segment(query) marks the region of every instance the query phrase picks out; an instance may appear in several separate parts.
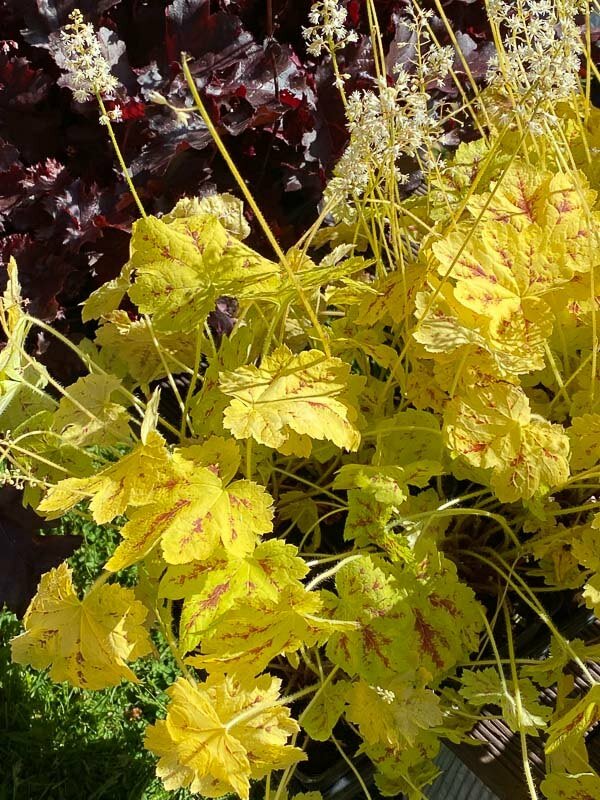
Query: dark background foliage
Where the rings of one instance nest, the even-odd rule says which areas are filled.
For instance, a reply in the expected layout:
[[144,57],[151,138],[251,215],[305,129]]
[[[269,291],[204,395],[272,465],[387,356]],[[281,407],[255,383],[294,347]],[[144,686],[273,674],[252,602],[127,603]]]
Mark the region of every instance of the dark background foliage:
[[[300,29],[307,21],[310,0],[176,0],[170,3],[160,0],[6,0],[0,7],[0,249],[3,265],[14,254],[32,312],[77,337],[82,331],[77,304],[97,286],[116,275],[128,255],[128,232],[137,212],[120,174],[105,131],[99,124],[95,103],[76,104],[68,88],[59,85],[60,72],[47,44],[76,4],[99,31],[105,53],[121,83],[116,101],[124,120],[116,125],[119,142],[148,213],[169,210],[181,196],[236,189],[202,122],[193,114],[182,120],[164,106],[151,102],[152,92],[157,92],[180,107],[190,100],[179,63],[182,50],[192,57],[192,71],[214,121],[281,243],[288,247],[314,219],[324,183],[344,145],[346,136],[342,108],[333,86],[330,65],[307,56]],[[360,32],[359,42],[345,50],[342,67],[352,76],[350,89],[370,86],[371,58],[363,0],[348,0],[348,24]],[[458,0],[447,5],[460,31],[470,38],[472,64],[481,72],[488,53],[481,3]],[[403,2],[378,1],[377,5],[387,45],[392,47]],[[253,245],[264,245],[255,231]]]

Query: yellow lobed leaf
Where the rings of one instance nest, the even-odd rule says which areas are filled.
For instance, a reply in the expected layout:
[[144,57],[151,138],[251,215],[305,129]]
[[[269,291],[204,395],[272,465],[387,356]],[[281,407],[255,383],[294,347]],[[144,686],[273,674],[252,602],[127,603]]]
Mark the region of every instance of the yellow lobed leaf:
[[443,468],[441,463],[444,447],[439,418],[435,415],[428,412],[410,409],[396,413],[392,418],[378,420],[368,433],[377,434],[377,444],[374,462],[379,465],[397,465],[391,469],[402,468],[404,482],[416,486],[425,486],[433,475],[442,474]]
[[15,333],[18,327],[23,321],[24,314],[23,310],[24,302],[21,291],[21,286],[19,281],[17,265],[15,259],[11,255],[6,269],[8,278],[3,295],[0,299],[0,317],[5,335],[9,337]]
[[33,415],[53,408],[54,403],[43,391],[48,382],[47,370],[25,353],[25,346],[27,337],[31,324],[27,319],[23,310],[24,303],[15,260],[11,257],[7,266],[8,279],[4,293],[0,300],[0,327],[7,341],[0,351],[0,429],[13,432],[20,425],[27,422]]
[[[226,486],[214,465],[206,466],[206,459],[214,456],[211,443],[207,450],[193,446],[175,454],[168,468],[153,486],[152,497],[147,499],[145,506],[135,511],[121,531],[123,540],[105,567],[115,572],[142,559],[160,542],[165,560],[173,565],[209,558],[220,544],[232,555],[242,557],[252,552],[256,545],[258,537],[272,530],[272,499],[263,487],[250,481],[240,480]],[[224,476],[228,479],[232,474],[231,463],[225,464]],[[225,451],[231,457],[228,446]]]
[[302,715],[301,720],[302,727],[312,740],[325,742],[329,740],[336,725],[348,702],[348,695],[352,685],[348,680],[340,680],[336,682],[328,684],[313,700]]
[[372,284],[365,286],[365,297],[360,304],[357,320],[357,325],[370,326],[391,320],[397,325],[403,323],[414,310],[415,297],[418,290],[422,288],[423,278],[422,270],[416,266],[412,265],[402,270],[398,270]]
[[317,791],[311,791],[311,792],[295,794],[291,800],[323,800],[321,792]]
[[586,470],[596,466],[600,461],[600,414],[584,414],[573,418],[571,426],[567,431],[571,445],[571,466],[574,471]]
[[569,475],[569,441],[562,426],[532,417],[527,397],[521,388],[499,381],[479,387],[463,397],[457,397],[448,403],[444,415],[446,443],[453,457],[461,456],[473,467],[493,470],[489,479],[491,487],[502,502],[511,502],[532,497],[564,484]]
[[597,619],[600,619],[600,574],[595,574],[585,585],[583,593],[583,597],[588,608],[592,609]]
[[375,783],[381,795],[385,797],[395,797],[404,795],[412,800],[422,800],[426,786],[434,781],[439,774],[439,770],[433,760],[439,750],[440,739],[438,734],[424,731],[415,745],[411,747],[392,747],[381,744],[364,746],[364,751],[375,765]]
[[358,413],[355,406],[355,396],[364,382],[359,377],[350,375],[350,367],[337,358],[328,358],[316,350],[305,351],[295,355],[286,346],[282,346],[263,359],[260,367],[250,366],[242,367],[234,372],[221,373],[220,382],[221,392],[233,398],[225,410],[224,425],[238,439],[250,438],[286,454],[294,454],[304,457],[310,455],[311,439],[327,440],[342,448],[356,451],[360,442],[360,435],[356,427]]
[[232,480],[238,471],[241,461],[239,445],[231,439],[212,435],[201,444],[195,444],[183,448],[179,448],[175,451],[176,459],[181,457],[186,461],[191,461],[199,467],[206,467],[216,475],[226,484]]
[[140,436],[141,440],[144,445],[148,444],[151,433],[156,432],[157,425],[159,417],[159,408],[161,391],[159,386],[154,391],[146,406],[143,419],[140,428]]
[[[530,360],[534,361],[533,368],[542,368],[544,356],[543,345],[552,332],[554,317],[550,305],[542,297],[563,287],[574,273],[556,250],[549,246],[544,233],[538,226],[532,226],[521,232],[504,223],[488,222],[467,239],[466,231],[456,231],[434,245],[432,249],[438,261],[438,272],[443,276],[450,272],[451,288],[447,286],[441,296],[452,309],[451,313],[460,321],[464,318],[463,326],[475,330],[484,341],[486,347],[510,369],[510,358],[516,358],[518,367],[520,351],[528,351]],[[474,316],[470,325],[466,313]],[[433,316],[433,308],[428,317]]]
[[80,446],[89,446],[94,445],[109,446],[129,443],[131,436],[129,425],[129,413],[124,406],[111,400],[112,396],[120,389],[121,383],[115,376],[90,374],[79,379],[65,390],[65,395],[61,399],[52,421],[52,429],[61,435],[65,441]]
[[251,229],[244,216],[244,210],[242,201],[229,193],[222,193],[201,197],[184,197],[180,199],[169,213],[162,216],[161,220],[167,224],[181,217],[185,218],[200,215],[209,215],[217,218],[228,232],[237,238],[244,239],[250,235]]
[[36,595],[32,601],[24,618],[25,632],[13,639],[11,643],[13,661],[40,669],[50,667],[50,676],[55,682],[66,681],[81,688],[98,689],[119,684],[123,679],[138,682],[136,677],[126,663],[152,652],[152,646],[147,632],[143,625],[148,610],[136,599],[132,590],[114,585],[104,584],[92,590],[80,601],[73,587],[71,569],[64,563],[42,576]]
[[210,672],[232,672],[250,675],[256,675],[265,669],[271,660],[279,655],[293,653],[303,646],[310,647],[318,643],[322,643],[337,629],[347,629],[350,625],[322,618],[322,599],[318,592],[306,591],[303,585],[297,583],[284,586],[275,602],[245,602],[232,609],[222,616],[218,625],[201,639],[203,655],[188,657],[187,662]]
[[[167,368],[173,373],[181,372],[181,364],[188,365],[194,363],[195,343],[194,338],[177,332],[173,333],[152,332],[147,319],[131,320],[125,311],[115,311],[106,316],[96,333],[95,343],[100,347],[100,357],[104,368],[121,377],[130,376],[136,384],[145,386],[152,381],[167,376]],[[155,338],[161,350],[159,355]]]
[[385,688],[370,685],[361,680],[354,683],[348,695],[348,707],[346,711],[346,718],[358,726],[361,735],[368,744],[382,744],[393,747],[404,747],[411,746],[421,731],[428,728],[440,726],[443,722],[443,715],[440,708],[439,697],[431,690],[413,685],[402,678],[397,677],[385,683]]
[[278,267],[232,236],[215,216],[202,214],[188,217],[177,217],[167,223],[152,216],[134,222],[132,234],[132,255],[130,263],[135,272],[135,280],[128,294],[142,313],[150,314],[157,330],[184,333],[192,330],[205,319],[220,295],[234,295],[238,298],[255,297],[277,286]]
[[518,690],[521,700],[520,708],[515,699],[517,689],[513,681],[507,681],[505,690],[496,669],[492,667],[478,670],[465,670],[461,677],[462,686],[458,692],[477,708],[490,704],[501,707],[503,718],[511,730],[516,733],[520,730],[535,736],[539,729],[545,728],[552,711],[540,701],[540,689],[528,678],[520,678],[518,682]]
[[147,729],[145,747],[159,757],[157,773],[168,790],[186,787],[192,792],[209,797],[218,797],[231,791],[248,800],[251,779],[263,777],[272,770],[282,769],[306,758],[303,751],[287,744],[288,738],[300,729],[286,706],[279,703],[280,680],[266,674],[255,680],[211,676],[205,683],[193,685],[181,677],[166,691],[170,697],[166,720],[158,722]]
[[150,432],[145,443],[139,443],[132,451],[90,478],[70,478],[62,481],[54,488],[49,491],[37,510],[51,519],[56,517],[68,510],[86,498],[91,498],[90,507],[94,520],[99,524],[105,523],[124,513],[129,506],[139,506],[148,503],[152,496],[152,489],[170,462],[163,438],[157,432]]
[[160,583],[159,596],[175,599],[185,598],[180,621],[180,644],[184,652],[192,651],[199,642],[203,632],[219,617],[239,602],[276,602],[283,587],[293,584],[300,588],[299,580],[306,575],[308,569],[304,561],[298,557],[296,547],[277,540],[269,540],[258,545],[252,553],[244,557],[236,557],[219,548],[209,559],[179,566],[169,565]]
[[116,311],[123,300],[130,286],[132,270],[130,265],[126,264],[118,277],[105,283],[93,292],[83,304],[82,313],[82,318],[83,322],[87,322],[93,319],[98,319]]

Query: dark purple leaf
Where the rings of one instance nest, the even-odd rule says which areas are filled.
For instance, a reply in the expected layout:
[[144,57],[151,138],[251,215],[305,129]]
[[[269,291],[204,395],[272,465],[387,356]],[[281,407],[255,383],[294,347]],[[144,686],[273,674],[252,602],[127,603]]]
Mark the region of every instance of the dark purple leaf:
[[23,616],[36,590],[41,575],[58,565],[72,554],[82,543],[81,537],[73,535],[40,535],[37,531],[44,526],[44,521],[30,509],[23,507],[20,492],[9,486],[3,486],[0,490],[0,609],[4,604],[19,616]]

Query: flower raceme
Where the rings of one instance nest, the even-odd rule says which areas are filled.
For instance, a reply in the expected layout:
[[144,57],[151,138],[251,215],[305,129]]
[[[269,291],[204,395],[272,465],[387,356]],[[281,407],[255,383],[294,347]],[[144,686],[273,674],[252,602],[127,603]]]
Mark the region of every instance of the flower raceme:
[[347,10],[338,0],[319,0],[312,5],[309,15],[310,27],[303,27],[303,34],[308,44],[308,52],[316,58],[324,51],[341,49],[350,43],[358,41],[358,34],[346,28]]
[[101,46],[93,26],[83,21],[83,16],[79,10],[74,10],[70,15],[70,22],[59,33],[53,44],[57,62],[67,73],[69,84],[73,91],[74,99],[78,102],[85,102],[97,95],[104,97],[111,97],[118,85],[118,81],[111,73],[110,66],[103,54]]

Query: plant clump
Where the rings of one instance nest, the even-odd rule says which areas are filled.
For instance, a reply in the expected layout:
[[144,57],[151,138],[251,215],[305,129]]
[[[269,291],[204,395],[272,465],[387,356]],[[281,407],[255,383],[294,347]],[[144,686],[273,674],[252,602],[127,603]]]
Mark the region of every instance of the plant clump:
[[[238,185],[239,193],[182,199],[165,215],[147,213],[129,173],[125,175],[141,212],[131,231],[129,256],[118,275],[94,290],[82,307],[91,335],[75,343],[28,311],[13,259],[0,309],[7,344],[0,354],[2,450],[9,480],[23,483],[25,501],[49,520],[75,514],[118,530],[118,543],[92,586],[80,599],[65,563],[45,574],[12,645],[14,661],[50,670],[51,677],[93,690],[136,679],[137,659],[154,655],[148,628],[159,627],[180,673],[170,689],[164,717],[146,729],[145,747],[157,757],[157,773],[168,790],[186,788],[210,798],[232,792],[248,800],[252,781],[263,781],[266,800],[286,798],[297,764],[307,759],[308,741],[332,742],[370,796],[353,756],[370,759],[381,794],[418,799],[439,774],[434,761],[443,740],[470,742],[474,723],[491,715],[502,719],[520,741],[525,781],[532,800],[600,795],[600,779],[590,765],[584,737],[598,718],[600,686],[588,664],[598,659],[598,646],[565,635],[548,610],[548,596],[568,596],[569,608],[600,613],[597,498],[600,421],[598,357],[598,119],[587,84],[571,78],[552,96],[558,77],[535,56],[550,30],[573,75],[580,64],[596,69],[584,45],[586,4],[549,3],[489,4],[497,51],[486,86],[459,79],[460,45],[439,43],[444,21],[414,4],[403,23],[411,45],[389,65],[373,1],[367,3],[373,55],[371,88],[345,93],[344,50],[353,43],[345,7],[324,1],[314,5],[305,34],[315,53],[326,48],[347,115],[349,143],[328,185],[319,218],[292,248],[283,249],[213,124],[185,55],[180,64],[195,108]],[[32,333],[40,330],[59,339],[81,361],[81,376],[64,386],[31,350]],[[539,659],[521,652],[520,629],[541,620],[548,646]],[[543,737],[547,772],[539,782],[528,759],[528,736]],[[250,245],[246,214],[262,226],[267,248]],[[432,88],[454,81],[458,99],[439,102]],[[214,327],[218,304],[229,310],[227,329]],[[573,696],[574,667],[587,683],[586,692]],[[556,704],[541,703],[540,694],[556,686]],[[468,132],[458,146],[451,133],[459,126]],[[109,116],[106,128],[123,161]],[[66,36],[80,36],[77,15]]]

